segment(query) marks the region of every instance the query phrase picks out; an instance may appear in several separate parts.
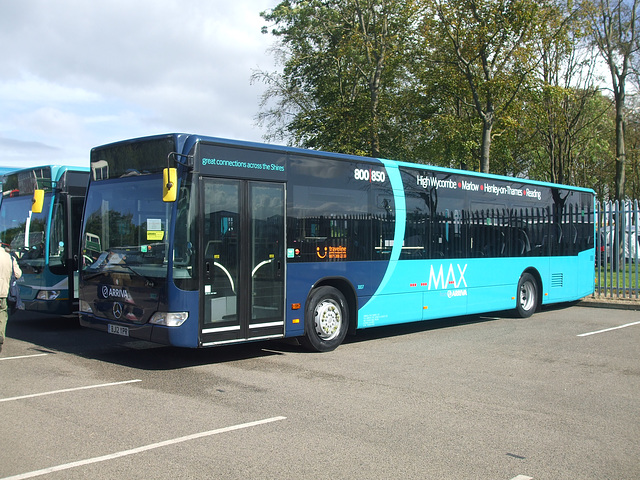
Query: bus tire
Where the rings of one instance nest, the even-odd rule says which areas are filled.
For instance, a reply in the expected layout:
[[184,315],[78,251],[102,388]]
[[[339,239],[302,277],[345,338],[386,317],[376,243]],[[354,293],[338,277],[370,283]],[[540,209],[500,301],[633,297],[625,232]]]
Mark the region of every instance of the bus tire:
[[538,286],[534,276],[528,273],[523,273],[518,283],[517,292],[517,299],[516,310],[518,315],[522,318],[528,318],[534,313],[538,305]]
[[305,318],[305,335],[301,340],[302,344],[308,349],[319,352],[326,352],[334,350],[342,343],[347,333],[349,320],[347,303],[343,294],[335,288],[330,286],[322,286],[312,291],[307,303]]

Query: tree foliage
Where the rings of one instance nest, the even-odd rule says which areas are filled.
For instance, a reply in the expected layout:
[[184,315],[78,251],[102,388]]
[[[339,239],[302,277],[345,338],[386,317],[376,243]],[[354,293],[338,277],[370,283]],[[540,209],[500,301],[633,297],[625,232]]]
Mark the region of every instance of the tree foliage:
[[[638,20],[631,16],[640,0],[615,0],[616,35],[604,36],[605,16],[597,17],[610,0],[583,0],[576,4],[559,0],[406,0],[282,0],[272,9],[261,14],[268,25],[262,30],[278,39],[273,51],[282,66],[278,72],[255,71],[253,79],[267,84],[257,121],[268,129],[267,140],[283,140],[302,147],[418,162],[593,187],[601,196],[619,196],[616,167],[620,168],[619,112],[616,89],[624,95],[624,81],[640,63],[637,56],[638,36],[629,30]],[[634,179],[634,193],[640,188],[640,174],[638,170],[639,123],[637,111],[621,110],[636,122],[628,126],[625,168]],[[593,47],[605,58],[602,38],[616,38],[609,65],[613,81],[613,100],[601,87]]]
[[493,127],[498,119],[507,112],[526,84],[537,62],[533,52],[534,40],[546,30],[538,27],[546,17],[545,4],[535,0],[433,0],[433,19],[427,22],[429,32],[433,29],[438,38],[433,38],[428,34],[424,37],[439,48],[433,49],[433,58],[443,64],[450,64],[458,75],[464,79],[469,97],[460,99],[471,105],[482,122],[482,132],[480,148],[480,171],[489,173],[490,153]]
[[[606,133],[611,127],[608,115],[612,103],[605,98],[596,83],[594,53],[585,36],[583,17],[575,12],[569,11],[566,5],[558,5],[557,14],[548,19],[555,34],[539,40],[536,55],[540,60],[535,83],[525,94],[533,114],[529,117],[533,133],[532,140],[539,145],[539,154],[536,159],[537,178],[557,183],[574,183],[595,185],[597,178],[590,176],[598,158],[607,159],[609,146]],[[593,160],[585,162],[589,157]]]
[[583,0],[582,7],[589,21],[591,36],[610,72],[612,89],[615,101],[616,121],[616,160],[615,199],[624,200],[626,161],[625,138],[625,123],[626,89],[627,79],[631,72],[632,63],[640,48],[638,35],[640,8],[640,0]]
[[280,124],[278,134],[292,137],[295,144],[310,148],[320,148],[358,154],[377,156],[390,148],[390,139],[400,135],[394,113],[394,101],[407,82],[408,69],[405,64],[408,48],[413,39],[417,7],[413,1],[399,2],[387,0],[283,0],[272,11],[262,13],[264,19],[274,24],[271,33],[280,39],[285,59],[284,68],[281,76],[260,72],[256,76],[266,81],[270,86],[263,101],[265,105],[275,98],[280,102],[275,109],[268,110],[261,120],[275,121]]

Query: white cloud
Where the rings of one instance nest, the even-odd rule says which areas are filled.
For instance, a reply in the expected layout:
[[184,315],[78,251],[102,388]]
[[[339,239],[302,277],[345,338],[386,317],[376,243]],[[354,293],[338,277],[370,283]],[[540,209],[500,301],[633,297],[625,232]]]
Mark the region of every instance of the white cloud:
[[99,95],[79,87],[70,87],[52,82],[27,74],[19,78],[6,81],[0,81],[0,97],[5,101],[21,103],[29,102],[38,103],[58,102],[81,103],[99,100]]
[[21,148],[5,149],[0,154],[0,166],[33,166],[28,153],[30,147],[41,164],[43,149],[53,156],[52,161],[85,165],[91,147],[121,139],[151,134],[177,131],[260,141],[263,133],[253,124],[263,86],[249,84],[252,68],[273,69],[273,61],[267,52],[274,39],[260,32],[263,21],[258,13],[275,6],[279,0],[246,0],[242,2],[212,2],[208,0],[112,0],[105,2],[78,0],[22,0],[18,2],[0,2],[0,109],[3,113],[0,123],[0,143],[13,142]]

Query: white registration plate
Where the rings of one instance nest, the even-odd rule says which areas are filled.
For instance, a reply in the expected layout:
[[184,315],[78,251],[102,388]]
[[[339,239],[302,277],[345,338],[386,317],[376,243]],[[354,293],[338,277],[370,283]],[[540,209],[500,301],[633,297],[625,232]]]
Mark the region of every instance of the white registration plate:
[[108,333],[124,336],[129,336],[129,331],[128,327],[121,326],[117,325],[109,324],[108,327]]

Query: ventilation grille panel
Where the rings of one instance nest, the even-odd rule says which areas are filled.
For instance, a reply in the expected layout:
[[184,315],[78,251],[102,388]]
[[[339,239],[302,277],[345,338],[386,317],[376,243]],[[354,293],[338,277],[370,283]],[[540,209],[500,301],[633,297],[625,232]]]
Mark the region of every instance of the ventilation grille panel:
[[563,287],[563,273],[556,273],[551,275],[551,287],[554,288],[559,288]]

